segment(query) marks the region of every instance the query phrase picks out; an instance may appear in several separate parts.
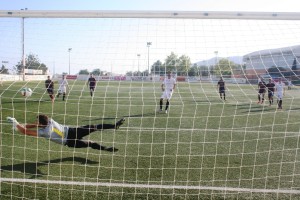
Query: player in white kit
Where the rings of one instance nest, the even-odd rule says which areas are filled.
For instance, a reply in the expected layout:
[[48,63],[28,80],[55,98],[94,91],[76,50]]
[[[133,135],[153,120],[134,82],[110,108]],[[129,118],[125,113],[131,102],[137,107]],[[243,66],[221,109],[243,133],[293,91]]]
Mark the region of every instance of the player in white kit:
[[168,113],[168,109],[170,104],[170,100],[172,97],[172,95],[176,87],[176,80],[172,77],[171,76],[171,72],[169,71],[167,72],[167,76],[164,80],[161,85],[161,88],[163,92],[160,99],[160,110],[158,111],[162,112],[163,106],[163,100],[165,99],[167,100],[165,109],[165,113]]
[[285,83],[283,83],[281,78],[280,77],[278,81],[275,85],[275,87],[277,98],[277,102],[278,106],[277,109],[282,109],[282,104],[283,100],[282,100],[285,93]]
[[65,100],[66,92],[67,92],[67,88],[69,89],[68,81],[66,80],[65,75],[62,75],[62,78],[59,82],[59,86],[58,93],[56,97],[58,98],[62,93],[63,97],[63,101]]

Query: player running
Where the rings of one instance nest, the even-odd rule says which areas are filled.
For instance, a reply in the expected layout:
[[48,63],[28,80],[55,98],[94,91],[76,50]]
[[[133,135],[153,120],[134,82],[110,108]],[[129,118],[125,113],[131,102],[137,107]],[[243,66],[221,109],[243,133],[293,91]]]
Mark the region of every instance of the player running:
[[217,86],[219,89],[219,94],[221,99],[222,99],[222,95],[225,102],[226,100],[225,95],[226,97],[225,92],[225,83],[222,77],[220,77],[220,79],[217,84]]
[[270,77],[268,84],[267,82],[266,86],[268,93],[269,106],[273,105],[273,100],[275,88],[275,84],[273,83],[271,78]]
[[285,83],[282,82],[282,78],[279,78],[278,82],[275,85],[275,89],[277,93],[277,99],[278,97],[277,102],[278,106],[277,109],[282,109],[283,97],[285,93]]
[[111,152],[115,152],[119,149],[112,147],[107,147],[99,144],[93,141],[87,140],[83,140],[83,138],[91,133],[99,130],[108,129],[117,129],[125,122],[125,118],[121,119],[114,124],[108,124],[88,125],[77,127],[71,127],[64,125],[58,123],[46,115],[37,115],[37,119],[36,123],[20,125],[16,119],[11,117],[7,117],[7,121],[13,124],[13,128],[17,131],[21,132],[23,134],[38,137],[43,137],[52,141],[59,144],[74,148],[87,148],[89,147],[93,149],[100,150],[105,150]]
[[160,99],[160,107],[159,111],[162,112],[163,104],[163,100],[165,99],[167,100],[165,110],[166,115],[168,113],[168,109],[170,104],[170,100],[172,97],[172,95],[176,87],[176,81],[172,76],[171,78],[171,73],[169,70],[167,73],[167,77],[165,77],[165,78],[161,85],[161,88],[163,92]]
[[96,84],[96,80],[93,75],[94,74],[91,74],[87,82],[88,87],[89,85],[90,93],[91,97],[93,97],[93,95],[95,88]]
[[59,86],[58,93],[56,97],[58,98],[62,93],[63,95],[63,102],[65,99],[66,93],[67,89],[67,87],[69,91],[69,87],[68,82],[65,77],[65,75],[62,75],[62,78],[59,82]]
[[54,100],[54,94],[53,96],[54,92],[54,83],[50,78],[50,76],[47,76],[47,80],[45,80],[45,86],[47,90],[47,92],[49,95],[52,102],[53,104]]
[[261,78],[261,81],[259,81],[258,86],[258,100],[257,104],[263,104],[264,102],[264,98],[266,90],[266,84]]

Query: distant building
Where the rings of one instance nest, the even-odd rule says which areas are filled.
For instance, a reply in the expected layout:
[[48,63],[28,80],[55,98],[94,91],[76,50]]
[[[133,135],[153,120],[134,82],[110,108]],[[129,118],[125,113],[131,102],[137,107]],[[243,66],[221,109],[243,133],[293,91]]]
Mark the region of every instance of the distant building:
[[298,46],[293,46],[274,49],[269,49],[257,51],[247,54],[243,56],[243,61],[246,65],[248,70],[249,69],[263,69],[267,70],[271,67],[280,67],[287,68],[287,70],[291,70],[293,65],[294,59],[296,59],[297,67],[298,70],[300,67],[300,45],[296,45]]

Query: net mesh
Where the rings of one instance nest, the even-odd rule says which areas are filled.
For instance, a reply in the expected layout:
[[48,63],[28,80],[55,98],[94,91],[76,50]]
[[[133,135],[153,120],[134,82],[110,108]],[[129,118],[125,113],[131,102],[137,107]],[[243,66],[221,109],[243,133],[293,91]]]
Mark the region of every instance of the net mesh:
[[[216,198],[253,199],[299,199],[299,109],[298,70],[300,20],[205,19],[131,18],[9,18],[0,18],[0,35],[2,68],[0,93],[1,109],[0,177],[1,197],[8,199],[101,199],[212,199]],[[38,114],[46,114],[60,124],[71,127],[99,124],[115,124],[120,118],[126,118],[125,122],[119,129],[99,130],[84,137],[84,141],[91,140],[103,145],[116,147],[120,150],[114,153],[87,148],[71,148],[40,137],[27,136],[11,129],[12,125],[5,120],[7,116],[15,117],[20,123],[34,123]],[[260,78],[277,82],[281,77],[286,86],[282,109],[277,109],[278,96],[275,91],[273,104],[269,105],[268,92],[264,96],[265,101],[258,104],[258,82]],[[169,69],[177,82],[167,114],[158,112],[160,102],[162,81]],[[54,82],[54,94],[57,95],[62,73],[66,74],[69,86],[64,101],[61,95],[52,103],[45,87],[46,72]],[[93,97],[87,84],[89,73],[93,73],[97,81]],[[220,99],[218,84],[220,77],[224,78],[226,99]],[[32,88],[33,94],[29,97],[23,97],[19,90],[24,87]],[[24,51],[26,75],[21,71]],[[163,110],[167,103],[164,99]]]

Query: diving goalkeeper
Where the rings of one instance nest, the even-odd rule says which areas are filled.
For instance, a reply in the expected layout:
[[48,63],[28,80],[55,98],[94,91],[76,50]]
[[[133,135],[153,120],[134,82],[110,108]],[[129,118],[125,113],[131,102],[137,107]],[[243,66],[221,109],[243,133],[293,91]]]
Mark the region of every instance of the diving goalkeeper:
[[16,119],[11,117],[7,117],[7,121],[13,124],[13,128],[18,131],[26,135],[38,137],[43,137],[52,141],[56,143],[70,147],[77,148],[87,148],[89,147],[93,149],[99,150],[103,150],[111,152],[115,152],[119,149],[112,147],[107,147],[99,144],[93,141],[87,140],[83,140],[83,138],[91,133],[99,130],[108,129],[118,129],[125,121],[124,117],[115,123],[117,124],[108,124],[88,125],[77,127],[71,127],[64,125],[59,124],[51,118],[46,115],[37,115],[37,122],[32,124],[27,124],[21,125]]

